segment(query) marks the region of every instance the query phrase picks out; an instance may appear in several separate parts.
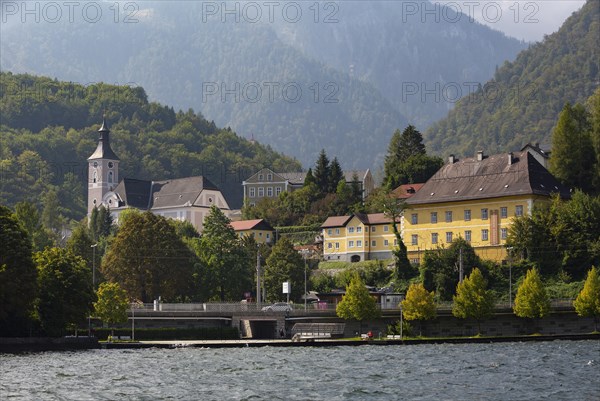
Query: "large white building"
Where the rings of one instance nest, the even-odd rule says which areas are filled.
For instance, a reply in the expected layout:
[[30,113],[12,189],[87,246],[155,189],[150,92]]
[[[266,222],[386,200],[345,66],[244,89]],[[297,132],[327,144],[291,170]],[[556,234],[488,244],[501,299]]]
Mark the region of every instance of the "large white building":
[[99,139],[97,147],[93,154],[88,158],[88,217],[94,208],[102,205],[109,207],[117,223],[120,212],[128,208],[136,208],[142,210],[150,210],[155,214],[192,223],[198,231],[202,231],[204,219],[209,212],[210,206],[215,205],[228,214],[230,209],[219,188],[206,178],[201,176],[155,181],[124,178],[119,181],[119,159],[111,148],[109,137],[110,131],[104,120],[99,130]]

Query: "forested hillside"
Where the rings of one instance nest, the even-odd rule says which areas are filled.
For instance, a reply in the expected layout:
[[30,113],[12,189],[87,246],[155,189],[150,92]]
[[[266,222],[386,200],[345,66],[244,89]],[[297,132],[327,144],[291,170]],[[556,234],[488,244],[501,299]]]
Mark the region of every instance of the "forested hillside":
[[520,54],[514,62],[504,64],[496,73],[494,78],[472,96],[462,99],[446,118],[435,124],[425,135],[426,142],[434,152],[453,153],[457,155],[472,155],[479,148],[491,153],[518,149],[528,142],[550,143],[551,132],[558,115],[566,103],[585,102],[600,84],[600,48],[597,41],[600,36],[600,3],[596,0],[589,0],[581,10],[573,14],[563,25],[559,31],[546,37],[544,41],[536,44]]
[[0,73],[0,204],[11,206],[22,200],[30,200],[40,205],[44,196],[56,196],[60,213],[66,218],[81,219],[85,213],[87,159],[96,147],[98,136],[97,132],[104,113],[111,129],[111,145],[121,160],[120,169],[121,177],[126,177],[155,180],[200,175],[207,176],[224,191],[231,207],[240,207],[242,197],[241,182],[261,167],[270,166],[278,171],[297,171],[302,167],[298,161],[275,152],[271,148],[237,136],[231,129],[222,129],[192,110],[176,112],[173,108],[149,101],[143,88],[100,84],[85,86],[35,76]]
[[[124,2],[95,2],[102,7],[102,17],[92,23],[77,14],[71,22],[65,17],[51,24],[43,18],[36,24],[30,17],[23,22],[19,14],[8,16],[0,28],[2,36],[0,66],[3,71],[24,72],[87,84],[91,82],[128,83],[144,87],[151,99],[183,109],[193,108],[220,126],[229,126],[245,137],[253,136],[277,150],[296,157],[306,166],[313,162],[315,156],[323,147],[349,168],[372,168],[381,162],[392,133],[410,122],[421,128],[445,115],[452,104],[430,97],[423,103],[420,92],[405,97],[405,84],[430,87],[465,81],[485,82],[493,73],[495,66],[513,57],[526,45],[471,21],[465,16],[458,22],[414,16],[403,21],[401,2],[293,2],[302,8],[302,17],[297,22],[282,14],[283,6],[276,9],[271,23],[265,3],[255,3],[263,14],[259,22],[252,22],[243,11],[247,2],[157,2]],[[214,14],[206,12],[207,3],[217,8]],[[240,13],[223,14],[223,7]]]

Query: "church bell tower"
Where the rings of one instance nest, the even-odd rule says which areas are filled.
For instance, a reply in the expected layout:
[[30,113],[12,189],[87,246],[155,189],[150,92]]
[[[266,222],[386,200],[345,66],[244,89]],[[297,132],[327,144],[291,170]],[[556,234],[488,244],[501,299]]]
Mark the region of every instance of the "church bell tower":
[[118,167],[119,159],[110,147],[109,137],[110,131],[104,118],[102,124],[99,130],[99,139],[97,147],[93,154],[88,159],[88,218],[91,214],[93,208],[102,205],[104,196],[115,188],[119,181]]

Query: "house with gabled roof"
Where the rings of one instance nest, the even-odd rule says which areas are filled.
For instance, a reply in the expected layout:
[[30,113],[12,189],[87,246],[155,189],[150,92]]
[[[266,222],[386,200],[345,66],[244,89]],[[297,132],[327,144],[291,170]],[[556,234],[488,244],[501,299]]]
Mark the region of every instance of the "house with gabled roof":
[[392,225],[392,220],[382,213],[368,214],[358,213],[346,216],[331,216],[321,225],[323,240],[323,257],[325,261],[338,261],[357,262],[367,260],[373,260],[392,259],[392,248],[397,245]]
[[447,163],[414,194],[406,200],[408,207],[404,212],[402,227],[402,237],[408,251],[409,259],[415,263],[420,262],[423,251],[449,245],[454,239],[461,237],[470,243],[481,258],[502,262],[506,257],[505,243],[514,217],[530,215],[536,205],[547,202],[554,193],[564,198],[570,198],[570,190],[549,173],[531,152],[525,150],[520,152],[499,154],[487,156],[481,151],[474,157],[460,160],[454,156],[450,156]]
[[[244,194],[244,203],[252,206],[258,204],[259,201],[266,198],[276,198],[283,192],[292,192],[303,187],[307,172],[278,173],[268,168],[263,168],[242,182]],[[348,184],[352,183],[357,175],[358,180],[364,199],[374,190],[374,181],[370,171],[368,170],[344,171],[344,178]]]
[[258,244],[270,244],[273,242],[274,230],[272,226],[264,219],[255,219],[249,220],[232,221],[230,224],[239,237],[250,236],[254,237],[254,238]]
[[191,223],[201,233],[204,219],[208,214],[211,206],[215,205],[228,215],[229,209],[228,204],[218,187],[205,177],[199,176],[165,180],[144,180],[125,178],[119,181],[119,159],[111,148],[109,137],[110,131],[104,120],[99,131],[99,140],[96,150],[88,159],[88,217],[94,208],[103,205],[109,208],[117,223],[120,212],[128,208],[135,208],[141,210],[149,210],[158,215]]

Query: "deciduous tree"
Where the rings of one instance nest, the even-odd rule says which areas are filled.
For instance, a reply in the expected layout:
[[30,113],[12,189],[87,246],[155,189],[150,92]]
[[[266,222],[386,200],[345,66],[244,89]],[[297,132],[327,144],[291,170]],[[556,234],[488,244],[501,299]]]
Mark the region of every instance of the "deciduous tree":
[[487,289],[487,282],[478,268],[474,268],[469,276],[459,283],[457,287],[456,294],[453,298],[454,303],[453,305],[452,314],[456,317],[463,319],[471,318],[476,320],[478,325],[478,333],[481,333],[481,321],[492,314],[494,306],[494,297],[492,292]]
[[282,282],[290,282],[292,287],[291,298],[298,302],[302,299],[304,284],[304,262],[301,255],[293,248],[293,244],[286,237],[282,237],[275,245],[266,261],[267,265],[264,272],[264,282],[266,287],[267,299],[273,301],[285,300],[286,295],[282,294]]
[[128,318],[127,313],[129,306],[127,294],[119,285],[118,283],[105,282],[99,285],[97,293],[97,300],[94,304],[94,309],[95,315],[108,325],[112,327],[114,324],[127,322]]
[[419,284],[411,284],[406,294],[405,299],[401,302],[403,318],[409,321],[416,320],[420,322],[420,335],[422,332],[421,324],[425,320],[435,319],[437,312],[434,298],[435,294],[434,292],[428,292],[422,284],[418,283]]

